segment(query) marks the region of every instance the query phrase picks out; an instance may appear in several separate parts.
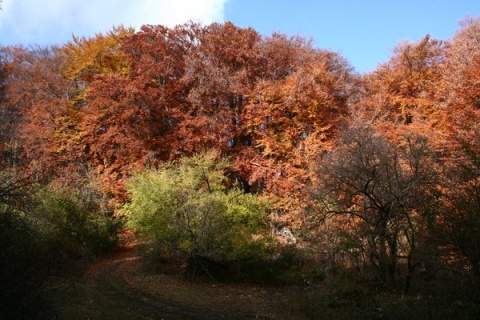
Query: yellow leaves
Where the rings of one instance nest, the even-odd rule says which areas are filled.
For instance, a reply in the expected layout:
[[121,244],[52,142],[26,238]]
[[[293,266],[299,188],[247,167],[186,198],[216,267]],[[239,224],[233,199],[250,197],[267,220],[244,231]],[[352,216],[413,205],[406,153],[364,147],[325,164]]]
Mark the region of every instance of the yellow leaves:
[[62,49],[64,55],[66,60],[66,64],[64,73],[66,77],[72,80],[79,79],[90,82],[95,74],[106,74],[118,72],[124,74],[128,72],[128,65],[120,49],[122,39],[133,34],[134,28],[126,28],[120,26],[114,28],[105,35],[99,33],[93,38],[77,37],[73,36],[73,41],[66,44]]
[[53,120],[55,124],[55,129],[53,133],[53,136],[57,142],[55,152],[60,153],[65,150],[69,148],[80,143],[80,138],[78,125],[81,120],[81,116],[79,112],[73,108],[69,107],[64,107],[61,111]]

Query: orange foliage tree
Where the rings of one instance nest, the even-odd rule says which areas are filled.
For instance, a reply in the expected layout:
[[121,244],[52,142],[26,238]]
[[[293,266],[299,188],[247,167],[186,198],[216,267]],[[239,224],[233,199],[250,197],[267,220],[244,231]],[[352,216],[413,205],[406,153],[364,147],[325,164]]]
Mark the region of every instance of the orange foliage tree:
[[442,78],[444,86],[439,90],[442,96],[441,105],[441,121],[443,133],[446,138],[441,150],[444,157],[444,182],[441,186],[442,194],[440,212],[435,231],[437,235],[444,236],[442,244],[451,250],[447,255],[461,257],[467,260],[456,259],[455,263],[460,264],[462,269],[471,269],[477,284],[480,288],[480,255],[479,244],[480,176],[480,49],[478,41],[480,37],[480,18],[468,18],[461,22],[461,28],[447,44],[446,55]]
[[451,150],[457,149],[466,143],[477,152],[479,151],[480,140],[479,136],[480,128],[480,48],[478,41],[480,34],[480,18],[470,18],[465,20],[461,24],[462,28],[458,31],[452,40],[448,43],[445,66],[443,72],[443,80],[444,86],[442,92],[442,116],[445,134],[450,137],[451,146]]
[[298,190],[307,177],[308,166],[332,135],[346,109],[355,78],[349,64],[338,54],[312,48],[309,42],[299,37],[289,38],[279,35],[263,39],[252,29],[240,28],[228,23],[205,26],[189,23],[172,29],[161,26],[144,26],[140,32],[122,37],[119,57],[126,60],[119,63],[129,68],[118,68],[105,74],[98,72],[87,87],[86,105],[82,112],[82,139],[91,162],[114,182],[125,177],[132,168],[147,165],[155,165],[160,161],[213,148],[231,156],[233,164],[232,175],[246,184],[254,185],[260,190],[284,196],[293,190]]
[[251,163],[255,164],[250,177],[251,181],[260,180],[266,192],[276,197],[279,210],[288,213],[280,219],[288,223],[299,221],[295,214],[302,212],[302,204],[306,204],[304,195],[305,187],[312,177],[310,167],[321,152],[330,148],[329,144],[347,112],[347,107],[357,79],[348,63],[339,54],[312,48],[310,43],[297,37],[290,39],[275,35],[270,39],[266,39],[262,44],[261,50],[264,61],[279,61],[274,65],[267,64],[274,70],[264,70],[265,77],[257,84],[252,92],[245,116],[254,145],[258,153]]
[[365,121],[373,123],[394,138],[396,134],[401,134],[406,131],[421,132],[426,135],[431,136],[438,128],[440,108],[438,103],[439,95],[439,90],[442,86],[442,68],[445,54],[443,41],[431,39],[428,34],[420,41],[416,43],[404,42],[395,47],[392,58],[386,63],[381,65],[374,71],[363,76],[363,93],[359,95],[354,113],[356,117],[363,117]]
[[21,120],[21,116],[18,109],[13,105],[8,103],[6,93],[6,88],[7,80],[10,75],[10,61],[11,56],[8,52],[8,48],[1,48],[0,51],[0,168],[7,167],[13,165],[17,162],[16,158],[19,147],[16,142],[16,138],[18,134],[19,123]]
[[75,132],[77,117],[76,111],[72,107],[70,103],[70,84],[62,75],[61,68],[63,61],[56,47],[36,47],[32,48],[18,47],[10,47],[5,51],[8,55],[8,67],[10,71],[10,75],[4,83],[5,97],[5,103],[19,111],[22,117],[19,131],[18,142],[22,147],[23,155],[30,160],[30,167],[43,170],[44,174],[55,176],[55,172],[73,158],[68,152],[69,146],[78,142]]

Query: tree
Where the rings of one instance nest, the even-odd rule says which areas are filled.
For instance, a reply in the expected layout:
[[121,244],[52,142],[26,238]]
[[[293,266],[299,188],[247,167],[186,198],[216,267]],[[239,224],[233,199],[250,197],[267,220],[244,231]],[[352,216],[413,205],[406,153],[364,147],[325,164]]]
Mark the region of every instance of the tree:
[[[470,269],[473,274],[477,287],[480,287],[480,175],[480,153],[469,148],[469,144],[464,143],[464,149],[460,157],[446,164],[446,168],[444,178],[442,182],[441,204],[438,210],[439,212],[434,228],[434,232],[441,240],[440,244],[445,248],[454,247],[449,256],[458,258],[448,261],[458,264],[463,269]],[[466,257],[466,262],[462,259]]]
[[176,138],[177,149],[186,153],[197,152],[202,148],[214,148],[230,154],[242,148],[249,141],[245,134],[245,124],[242,116],[248,100],[248,96],[254,85],[258,76],[257,72],[258,60],[258,45],[261,39],[259,34],[251,28],[240,28],[229,22],[222,24],[214,23],[208,26],[202,27],[195,25],[188,26],[194,39],[190,48],[186,53],[185,62],[185,73],[183,79],[184,86],[188,89],[187,104],[184,105],[182,121],[178,123]]
[[[467,258],[467,264],[474,275],[476,282],[480,287],[480,268],[479,227],[480,191],[479,187],[480,165],[480,49],[478,41],[480,34],[480,18],[467,18],[460,22],[461,28],[448,43],[442,80],[444,85],[440,93],[443,99],[442,104],[442,128],[447,141],[443,146],[442,153],[445,159],[445,176],[442,185],[442,199],[440,212],[435,231],[439,235],[444,237],[443,244],[454,246],[457,257]],[[465,263],[461,263],[461,267],[465,267]]]
[[7,54],[6,65],[9,71],[9,77],[4,82],[4,103],[8,109],[19,114],[19,121],[14,124],[17,134],[15,138],[16,142],[20,147],[22,157],[28,165],[28,169],[44,173],[44,177],[49,175],[54,176],[70,163],[75,162],[78,152],[72,157],[71,152],[77,151],[79,140],[77,133],[78,127],[78,112],[72,106],[70,102],[70,82],[63,77],[61,70],[63,63],[63,59],[58,53],[58,47],[36,47],[32,48],[18,47],[8,47],[5,53]]
[[177,162],[164,164],[159,169],[142,171],[130,178],[127,184],[127,189],[132,201],[124,205],[122,212],[129,218],[129,226],[163,249],[165,253],[178,256],[185,261],[196,263],[199,259],[208,261],[221,262],[260,257],[268,251],[270,240],[266,226],[263,220],[267,214],[265,204],[252,194],[245,194],[237,189],[226,189],[223,172],[229,165],[226,161],[218,158],[218,152],[209,152],[181,159]]
[[414,130],[425,135],[434,136],[439,140],[442,135],[438,133],[442,117],[440,113],[439,93],[442,86],[442,69],[445,57],[445,44],[426,35],[423,39],[417,42],[401,42],[393,49],[393,55],[387,63],[381,65],[374,71],[365,75],[362,79],[364,90],[360,90],[353,110],[357,117],[361,115],[366,120],[375,124],[376,128],[393,137],[405,131],[410,131]]
[[480,18],[467,18],[460,23],[462,27],[448,44],[442,81],[444,85],[440,93],[443,100],[441,116],[442,120],[442,128],[448,138],[449,144],[445,143],[444,153],[447,154],[451,151],[461,151],[464,143],[468,143],[469,148],[478,152],[479,140],[478,135],[480,119],[480,49],[478,42],[480,35]]
[[64,57],[64,63],[62,73],[67,79],[73,81],[72,94],[72,99],[77,109],[79,109],[85,105],[85,91],[89,84],[94,80],[95,76],[100,75],[119,73],[124,75],[128,73],[129,69],[128,63],[125,57],[125,53],[121,49],[121,44],[124,38],[133,34],[135,29],[120,26],[114,28],[105,34],[100,33],[91,38],[79,37],[73,36],[73,40],[64,45],[60,50],[60,54]]
[[[251,147],[257,152],[247,161],[250,165],[249,179],[252,184],[260,185],[263,192],[275,198],[281,224],[298,225],[298,216],[306,204],[305,197],[305,188],[312,177],[310,167],[320,153],[330,148],[330,144],[347,112],[347,108],[356,81],[356,77],[347,61],[336,53],[312,48],[309,42],[298,37],[291,39],[277,35],[270,39],[266,39],[259,50],[263,55],[261,59],[270,70],[262,70],[265,77],[260,80],[251,93],[249,103],[245,110],[244,117],[252,140]],[[271,65],[272,61],[279,61],[278,65]]]
[[132,170],[147,165],[155,165],[158,161],[169,160],[173,138],[169,134],[181,116],[181,109],[186,93],[181,80],[184,71],[184,57],[188,44],[187,37],[181,28],[171,29],[161,26],[143,26],[141,31],[123,39],[121,47],[126,63],[130,68],[128,73],[119,68],[114,72],[96,75],[87,89],[86,106],[83,110],[82,127],[82,140],[88,160],[104,178],[104,183],[108,192],[118,197],[123,193],[123,182]]
[[0,156],[0,168],[10,167],[17,164],[20,147],[16,141],[17,141],[19,134],[19,124],[21,121],[21,116],[20,112],[16,106],[8,103],[8,98],[6,92],[7,79],[12,76],[11,73],[11,56],[7,48],[1,48],[0,51]]
[[415,266],[414,259],[418,238],[422,227],[422,216],[427,208],[430,196],[428,190],[431,177],[429,170],[429,154],[426,139],[418,136],[404,136],[402,145],[398,147],[389,142],[370,128],[361,126],[354,126],[345,132],[339,140],[339,148],[323,156],[318,164],[318,178],[319,184],[316,190],[316,195],[320,205],[319,210],[327,216],[338,215],[350,218],[352,231],[365,246],[369,254],[369,261],[380,281],[389,286],[393,285],[399,259],[405,257],[407,264],[407,274],[405,290],[408,290],[412,273]]
[[[104,34],[100,33],[91,38],[79,37],[73,36],[73,40],[64,45],[61,49],[66,61],[64,72],[67,77],[73,80],[91,82],[96,74],[108,74],[118,72],[124,74],[128,73],[129,69],[124,56],[125,55],[120,49],[123,38],[133,35],[135,29],[119,26]],[[83,86],[80,82],[78,85]]]
[[[330,139],[345,112],[354,81],[349,65],[342,57],[335,53],[327,51],[315,50],[307,46],[301,54],[304,63],[293,70],[281,80],[267,81],[269,80],[260,81],[255,90],[255,98],[251,101],[248,110],[249,128],[253,133],[257,146],[261,149],[264,156],[278,160],[292,160],[298,151],[297,147],[307,145],[309,140],[314,139],[311,145],[319,144]],[[309,157],[308,151],[304,156]]]

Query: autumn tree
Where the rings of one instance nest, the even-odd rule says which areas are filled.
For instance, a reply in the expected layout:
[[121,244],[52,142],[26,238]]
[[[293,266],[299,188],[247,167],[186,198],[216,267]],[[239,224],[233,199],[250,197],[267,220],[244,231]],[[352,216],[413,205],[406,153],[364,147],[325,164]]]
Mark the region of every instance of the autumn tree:
[[[430,204],[430,209],[438,215],[433,238],[443,235],[442,248],[457,248],[457,252],[452,251],[452,256],[463,257],[472,256],[468,263],[472,266],[476,263],[474,244],[477,239],[472,235],[476,233],[475,200],[476,171],[472,155],[478,154],[479,136],[478,88],[479,20],[475,18],[467,18],[461,22],[461,27],[452,39],[443,42],[434,40],[427,36],[422,41],[415,43],[403,43],[396,48],[390,61],[364,77],[365,95],[361,95],[354,114],[361,116],[387,135],[390,141],[397,143],[405,132],[419,132],[429,135],[431,145],[441,160],[437,165],[439,170],[434,176],[445,178],[436,187],[439,198],[435,204]],[[462,264],[461,257],[456,262]]]
[[194,31],[192,45],[185,58],[185,73],[183,78],[184,86],[188,88],[187,103],[183,111],[184,117],[178,125],[176,149],[187,153],[198,151],[198,147],[209,148],[216,148],[230,154],[249,141],[245,134],[245,124],[242,117],[248,97],[258,77],[257,70],[257,48],[261,36],[251,28],[240,28],[228,22],[222,24],[215,23],[203,27],[193,24],[188,27]]
[[[119,27],[105,35],[99,34],[90,39],[74,37],[73,41],[61,48],[33,46],[28,48],[20,46],[11,46],[2,49],[2,69],[7,76],[2,81],[2,112],[4,123],[2,135],[3,147],[9,147],[8,153],[16,152],[18,159],[20,155],[31,170],[43,172],[43,176],[49,179],[57,178],[78,171],[87,171],[85,164],[85,144],[82,140],[81,124],[85,105],[85,89],[97,73],[112,73],[118,70],[125,72],[127,66],[119,56],[118,47],[121,39],[134,30]],[[16,133],[15,142],[11,136]],[[11,150],[15,145],[16,151]]]
[[117,26],[105,34],[100,33],[90,38],[73,36],[73,39],[62,47],[60,53],[63,57],[65,62],[61,73],[68,79],[73,81],[72,93],[73,95],[72,99],[77,109],[81,108],[85,103],[85,91],[88,86],[94,79],[96,75],[100,75],[117,73],[124,74],[128,73],[128,65],[127,61],[124,57],[124,53],[120,50],[120,46],[123,39],[134,32],[133,28],[126,28],[122,26]]
[[296,147],[308,145],[308,140],[314,137],[316,141],[312,145],[329,139],[342,117],[346,112],[347,101],[352,90],[353,78],[347,62],[336,53],[305,47],[302,58],[307,61],[282,79],[273,81],[264,80],[255,88],[256,98],[248,110],[252,119],[249,125],[254,134],[255,139],[264,156],[281,160],[291,160],[297,151]]
[[[128,36],[132,35],[134,32],[133,28],[126,28],[122,26],[114,27],[105,34],[100,33],[90,38],[73,36],[73,40],[64,45],[61,50],[65,58],[65,67],[64,72],[67,77],[73,80],[91,82],[96,75],[114,73],[118,72],[124,74],[128,73],[128,65],[120,48],[123,39]],[[81,82],[78,86],[85,86]]]
[[229,23],[206,26],[189,23],[172,29],[162,26],[143,26],[142,30],[124,39],[121,48],[130,70],[127,74],[119,72],[97,76],[87,93],[88,106],[85,110],[84,127],[84,140],[93,163],[98,165],[99,170],[113,177],[114,181],[125,176],[126,172],[133,167],[154,166],[163,161],[214,147],[228,154],[233,153],[245,133],[245,125],[242,121],[243,111],[247,95],[254,82],[252,76],[248,71],[255,62],[254,57],[259,35],[251,29],[241,29]]
[[415,253],[421,227],[422,216],[427,208],[430,199],[428,189],[432,179],[428,147],[425,139],[419,136],[404,136],[401,146],[395,146],[370,128],[361,125],[352,127],[343,134],[337,149],[323,156],[318,164],[318,186],[315,193],[319,203],[319,212],[327,216],[343,216],[351,220],[351,230],[345,230],[353,233],[365,247],[368,252],[369,261],[380,281],[390,286],[394,284],[394,278],[398,271],[398,263],[401,258],[405,259],[408,270],[405,289],[408,290],[410,278],[415,266]]
[[142,30],[123,40],[121,49],[125,55],[126,62],[130,67],[129,72],[125,73],[121,70],[110,74],[97,75],[88,88],[87,93],[87,103],[82,121],[82,138],[89,160],[105,178],[106,185],[117,187],[116,181],[121,181],[132,168],[155,163],[169,158],[172,136],[165,136],[178,121],[181,106],[185,98],[186,92],[181,80],[184,70],[184,57],[188,42],[188,38],[182,30],[158,26],[143,26]]
[[0,156],[1,154],[0,167],[3,169],[14,165],[17,161],[19,146],[16,140],[18,136],[18,132],[19,124],[21,120],[21,116],[18,108],[13,105],[8,103],[8,98],[6,95],[6,82],[10,74],[11,70],[10,66],[11,58],[7,48],[1,48],[0,51]]
[[[442,200],[438,218],[434,230],[437,238],[442,238],[440,244],[444,246],[442,254],[457,257],[456,261],[452,260],[448,261],[457,265],[462,269],[471,269],[477,286],[480,287],[480,226],[479,222],[480,216],[480,154],[469,149],[465,149],[463,153],[463,159],[450,163],[445,171],[445,179],[442,184]],[[447,250],[451,244],[455,249],[450,252]]]
[[362,80],[364,88],[358,96],[356,106],[352,109],[356,117],[363,116],[365,120],[375,124],[377,128],[387,133],[394,139],[396,134],[401,134],[406,131],[417,131],[430,136],[438,132],[440,119],[439,90],[442,86],[442,68],[445,54],[443,42],[433,39],[428,35],[418,42],[401,42],[393,49],[393,55],[388,62],[382,64],[374,71],[365,75]]
[[[480,282],[480,264],[478,230],[479,232],[478,217],[480,201],[479,194],[480,114],[479,108],[480,94],[480,47],[478,41],[480,34],[480,18],[467,18],[460,23],[461,27],[451,41],[447,42],[447,50],[443,72],[443,80],[444,86],[440,91],[442,98],[442,127],[446,141],[443,146],[442,153],[444,160],[444,175],[445,179],[442,184],[442,205],[435,231],[437,235],[445,237],[443,244],[453,245],[459,257],[464,257],[476,280],[477,286]],[[456,262],[465,268],[465,262],[460,258]]]
[[[313,49],[308,42],[300,38],[288,39],[279,35],[264,40],[252,29],[239,28],[230,23],[202,26],[192,22],[172,29],[161,26],[144,26],[141,31],[122,38],[118,56],[126,60],[119,65],[128,65],[128,72],[123,68],[111,69],[106,73],[94,73],[86,90],[85,107],[82,111],[82,142],[89,161],[114,185],[114,181],[122,181],[134,167],[154,166],[165,160],[212,148],[233,156],[232,177],[242,181],[246,188],[257,185],[256,191],[287,190],[301,174],[304,180],[307,167],[323,143],[331,137],[346,105],[353,81],[352,71],[347,62],[335,53]],[[280,167],[289,177],[275,179],[274,166]],[[274,177],[276,182],[266,189],[264,181]],[[272,107],[282,111],[273,116]],[[275,94],[282,95],[281,102],[277,101]]]
[[480,47],[477,40],[480,36],[480,18],[468,18],[461,22],[461,28],[448,44],[443,73],[443,80],[444,86],[441,92],[443,100],[441,113],[444,133],[450,138],[448,145],[450,150],[461,150],[463,143],[468,143],[469,147],[478,152],[479,140],[478,135],[480,119],[480,88]]
[[22,146],[22,154],[30,164],[30,169],[42,169],[45,174],[54,174],[54,167],[60,167],[73,158],[68,153],[69,147],[78,143],[78,138],[76,134],[77,116],[76,111],[72,108],[69,100],[70,94],[70,83],[62,76],[61,69],[64,60],[58,53],[58,47],[36,47],[32,48],[18,47],[8,47],[5,52],[8,56],[8,68],[11,74],[4,83],[5,103],[9,109],[18,111],[21,116],[21,122],[16,124],[20,129],[17,142]]
[[[252,92],[250,102],[246,110],[245,117],[257,154],[250,162],[252,169],[250,180],[261,185],[267,193],[277,196],[281,211],[297,213],[301,210],[301,203],[305,204],[303,193],[305,185],[311,178],[309,168],[318,154],[329,148],[329,144],[347,111],[347,105],[354,88],[355,76],[347,61],[338,54],[313,48],[309,42],[298,38],[288,39],[277,35],[262,42],[260,51],[267,66],[274,70],[264,70],[265,77],[256,86]],[[285,215],[286,221],[299,220],[290,215]],[[272,65],[270,63],[278,60],[278,64]]]

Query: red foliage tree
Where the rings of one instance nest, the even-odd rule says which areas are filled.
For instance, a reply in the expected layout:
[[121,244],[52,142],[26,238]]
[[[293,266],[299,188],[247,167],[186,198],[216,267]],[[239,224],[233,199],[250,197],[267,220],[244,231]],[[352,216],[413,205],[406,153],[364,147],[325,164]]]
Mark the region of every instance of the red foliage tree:
[[67,162],[73,158],[69,152],[71,145],[78,145],[79,141],[77,135],[78,113],[72,106],[70,102],[70,82],[63,77],[61,68],[63,64],[63,59],[58,53],[58,47],[37,47],[28,49],[23,47],[10,47],[5,50],[8,55],[8,67],[10,71],[9,77],[4,81],[5,103],[21,113],[21,123],[16,124],[20,127],[18,141],[22,148],[22,153],[28,162],[31,169],[41,169],[45,175],[55,176],[58,168],[64,167]]
[[154,165],[157,161],[169,159],[172,141],[176,138],[169,134],[182,117],[181,111],[188,92],[182,82],[185,52],[190,45],[188,30],[181,28],[171,29],[161,26],[143,26],[141,31],[124,38],[121,48],[130,71],[126,73],[120,70],[114,73],[97,75],[88,87],[86,100],[87,104],[83,110],[84,116],[82,124],[83,141],[90,161],[105,178],[108,186],[114,193],[116,189],[122,189],[122,180],[132,169],[148,165]]
[[194,25],[189,26],[195,31],[193,44],[186,56],[185,74],[183,79],[185,87],[188,88],[187,103],[183,112],[183,120],[178,123],[176,147],[177,151],[189,153],[193,151],[199,151],[199,147],[208,149],[213,148],[229,153],[242,147],[249,139],[245,135],[245,124],[242,117],[248,96],[257,79],[257,47],[260,40],[259,34],[251,28],[246,29],[237,27],[228,22],[223,24],[215,23],[205,27]]

